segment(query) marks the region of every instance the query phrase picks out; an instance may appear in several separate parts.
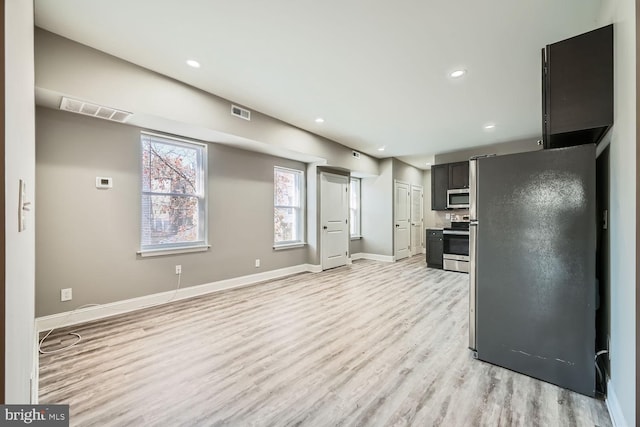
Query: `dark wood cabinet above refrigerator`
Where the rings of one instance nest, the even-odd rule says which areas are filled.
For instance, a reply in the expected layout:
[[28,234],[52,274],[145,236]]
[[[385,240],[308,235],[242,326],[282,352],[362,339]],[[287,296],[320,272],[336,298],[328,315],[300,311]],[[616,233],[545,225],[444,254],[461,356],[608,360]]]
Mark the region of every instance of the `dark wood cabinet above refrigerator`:
[[463,162],[459,162],[453,163],[448,164],[449,180],[449,189],[460,189],[469,188],[469,164],[468,160]]
[[544,148],[557,148],[592,143],[599,143],[613,123],[613,25],[609,25],[584,34],[546,46],[542,51],[542,78],[543,138]]

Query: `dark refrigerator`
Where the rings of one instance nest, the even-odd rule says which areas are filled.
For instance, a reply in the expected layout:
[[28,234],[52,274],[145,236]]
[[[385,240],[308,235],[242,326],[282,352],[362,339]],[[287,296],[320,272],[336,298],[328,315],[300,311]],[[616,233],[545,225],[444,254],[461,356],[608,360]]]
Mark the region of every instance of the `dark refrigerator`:
[[475,351],[478,359],[528,375],[589,396],[595,395],[595,327],[596,293],[595,266],[596,252],[595,165],[595,144],[588,144],[574,147],[472,159],[470,163],[470,290],[469,347]]

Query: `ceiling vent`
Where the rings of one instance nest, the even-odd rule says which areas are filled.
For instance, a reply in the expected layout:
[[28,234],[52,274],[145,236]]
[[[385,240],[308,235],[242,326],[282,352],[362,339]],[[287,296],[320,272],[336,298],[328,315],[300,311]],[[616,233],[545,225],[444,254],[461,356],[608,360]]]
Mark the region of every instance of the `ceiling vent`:
[[59,108],[62,110],[113,121],[124,123],[131,117],[132,113],[107,107],[98,105],[65,97],[63,97]]
[[251,112],[248,110],[232,104],[231,109],[231,114],[234,116],[241,118],[245,120],[250,121],[250,118]]

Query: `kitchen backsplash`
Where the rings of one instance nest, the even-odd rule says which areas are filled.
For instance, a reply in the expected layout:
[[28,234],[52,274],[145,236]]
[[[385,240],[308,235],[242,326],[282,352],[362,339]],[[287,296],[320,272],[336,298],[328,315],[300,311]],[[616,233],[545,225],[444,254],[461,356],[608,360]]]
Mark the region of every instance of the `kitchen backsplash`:
[[437,227],[449,227],[452,221],[461,221],[469,218],[463,218],[464,216],[468,217],[469,213],[469,209],[456,209],[449,211],[435,211],[435,224],[432,224],[432,226]]

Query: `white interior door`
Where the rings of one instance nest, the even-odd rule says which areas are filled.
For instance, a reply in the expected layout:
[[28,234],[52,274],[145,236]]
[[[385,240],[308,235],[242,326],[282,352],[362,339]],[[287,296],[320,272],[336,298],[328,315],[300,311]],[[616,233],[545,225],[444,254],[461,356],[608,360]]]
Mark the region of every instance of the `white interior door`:
[[410,242],[411,249],[411,255],[422,254],[424,232],[423,221],[423,201],[424,195],[422,186],[411,185],[411,244]]
[[394,217],[395,221],[394,236],[395,259],[396,261],[410,256],[410,193],[408,184],[399,181],[395,181],[394,186]]
[[322,266],[323,270],[345,265],[347,264],[350,237],[348,220],[349,216],[349,176],[344,176],[321,172],[321,195],[320,199],[321,211],[321,250]]

